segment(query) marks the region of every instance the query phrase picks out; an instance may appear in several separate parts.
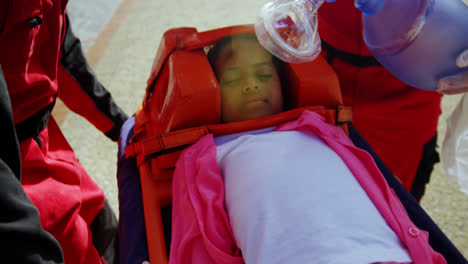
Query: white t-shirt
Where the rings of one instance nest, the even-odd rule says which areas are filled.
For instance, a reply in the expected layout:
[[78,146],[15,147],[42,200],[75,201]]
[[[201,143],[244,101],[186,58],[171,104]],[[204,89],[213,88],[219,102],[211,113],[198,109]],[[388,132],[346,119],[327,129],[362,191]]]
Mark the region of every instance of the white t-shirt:
[[224,178],[226,194],[226,206],[233,232],[247,264],[262,263],[266,264],[283,263],[323,263],[330,264],[371,263],[388,261],[403,262],[411,262],[411,258],[398,238],[386,223],[365,192],[340,157],[316,136],[293,131],[263,133],[273,128],[254,132],[248,135],[233,135],[215,138],[217,146],[217,161]]

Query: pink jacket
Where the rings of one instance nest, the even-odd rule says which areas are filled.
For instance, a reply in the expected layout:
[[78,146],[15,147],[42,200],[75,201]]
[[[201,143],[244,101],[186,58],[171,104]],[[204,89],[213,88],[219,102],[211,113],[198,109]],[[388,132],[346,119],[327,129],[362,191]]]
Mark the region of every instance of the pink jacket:
[[[216,148],[212,135],[208,135],[200,139],[197,143],[183,151],[176,165],[173,184],[173,196],[172,237],[170,257],[170,263],[184,264],[189,263],[227,263],[231,264],[244,263],[243,259],[235,241],[224,206],[224,200],[225,194],[224,185],[216,159]],[[419,229],[412,223],[399,199],[390,188],[369,154],[355,146],[341,128],[328,124],[323,117],[313,112],[306,111],[296,120],[277,126],[276,131],[283,131],[296,130],[315,134],[325,142],[342,158],[388,224],[407,248],[415,264],[446,263],[443,257],[432,249],[428,242],[428,233]]]

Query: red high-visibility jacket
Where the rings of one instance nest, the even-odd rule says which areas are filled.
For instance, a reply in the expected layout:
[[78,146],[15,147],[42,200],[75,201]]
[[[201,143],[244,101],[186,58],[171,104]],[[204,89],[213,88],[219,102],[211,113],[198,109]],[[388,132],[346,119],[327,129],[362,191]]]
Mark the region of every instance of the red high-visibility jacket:
[[87,119],[110,138],[114,140],[118,139],[120,128],[127,117],[115,104],[110,95],[96,79],[82,52],[79,40],[72,33],[65,15],[66,0],[2,0],[0,4],[0,60],[12,105],[14,122],[20,143],[21,157],[21,183],[30,200],[39,209],[41,225],[57,239],[64,253],[65,263],[101,263],[101,258],[92,243],[92,236],[90,226],[95,217],[102,208],[105,200],[104,193],[79,164],[71,148],[50,114],[57,97],[60,97],[69,108]]
[[[21,123],[39,111],[52,103],[59,97],[70,109],[86,118],[102,132],[107,133],[116,127],[120,127],[124,115],[119,108],[115,106],[109,94],[100,84],[95,84],[94,74],[90,70],[84,59],[76,56],[74,51],[79,41],[74,37],[64,43],[67,27],[64,10],[68,1],[64,0],[7,0],[0,3],[0,13],[7,13],[3,25],[0,17],[0,60],[7,84],[12,104],[15,124]],[[119,138],[115,135],[108,135],[115,141]]]
[[[429,92],[410,87],[397,79],[383,67],[357,67],[337,57],[330,62],[332,66],[338,74],[344,103],[353,107],[354,118],[353,123],[367,141],[391,170],[409,191],[412,185],[422,156],[424,144],[436,134],[438,119],[441,112],[440,105],[441,95],[436,92]],[[333,3],[324,3],[319,10],[319,34],[324,41],[339,50],[357,55],[357,57],[371,56],[365,45],[362,35],[362,23],[360,11],[355,8],[353,0],[339,0]]]

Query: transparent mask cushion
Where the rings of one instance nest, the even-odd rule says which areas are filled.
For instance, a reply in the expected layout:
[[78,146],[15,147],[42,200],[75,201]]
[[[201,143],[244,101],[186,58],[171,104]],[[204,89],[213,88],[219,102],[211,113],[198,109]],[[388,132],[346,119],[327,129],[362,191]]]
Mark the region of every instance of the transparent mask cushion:
[[317,31],[318,25],[316,10],[325,0],[308,1],[310,0],[303,0],[301,1],[278,1],[267,4],[260,10],[256,26],[257,35],[261,44],[268,50],[281,59],[290,62],[301,62],[313,60],[320,52],[320,39]]

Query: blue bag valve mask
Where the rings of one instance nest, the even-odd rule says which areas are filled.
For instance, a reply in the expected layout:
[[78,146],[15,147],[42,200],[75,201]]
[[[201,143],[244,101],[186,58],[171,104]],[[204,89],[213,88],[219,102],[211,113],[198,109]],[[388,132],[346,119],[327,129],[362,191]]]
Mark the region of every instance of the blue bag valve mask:
[[365,15],[370,16],[378,12],[382,7],[385,2],[385,0],[355,0],[355,7],[362,11]]

